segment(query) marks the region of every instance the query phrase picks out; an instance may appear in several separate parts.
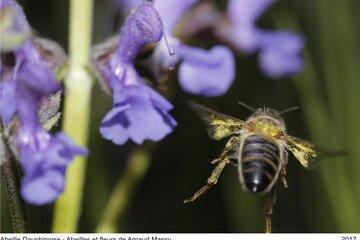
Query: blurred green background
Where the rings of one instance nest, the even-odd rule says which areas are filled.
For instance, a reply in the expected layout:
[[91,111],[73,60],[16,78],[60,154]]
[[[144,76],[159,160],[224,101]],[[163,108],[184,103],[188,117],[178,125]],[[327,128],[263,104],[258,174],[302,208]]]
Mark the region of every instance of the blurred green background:
[[[265,77],[258,68],[255,56],[237,56],[237,77],[229,92],[222,97],[207,99],[188,95],[175,85],[172,102],[176,105],[173,114],[179,124],[173,133],[159,143],[147,146],[151,159],[143,178],[132,189],[132,196],[122,216],[116,223],[117,231],[128,232],[263,232],[263,206],[266,198],[243,192],[240,187],[236,169],[231,166],[225,169],[218,184],[199,201],[189,205],[182,204],[183,199],[190,196],[204,184],[213,167],[209,162],[220,154],[225,142],[215,142],[207,137],[204,124],[186,105],[187,100],[196,100],[222,112],[246,119],[249,112],[238,105],[237,101],[241,100],[254,107],[264,106],[280,109],[300,105],[300,110],[285,115],[288,131],[292,135],[313,141],[325,147],[348,150],[348,157],[323,160],[315,171],[307,171],[291,156],[289,160],[287,179],[289,188],[280,187],[273,217],[273,232],[360,232],[360,41],[360,0],[282,0],[267,11],[260,21],[263,26],[272,28],[293,29],[302,33],[307,41],[304,53],[307,66],[301,74],[290,79],[272,80]],[[100,137],[98,127],[102,118],[111,106],[111,100],[96,83],[93,91],[91,129],[89,148],[91,153],[87,161],[86,186],[79,232],[91,232],[95,231],[107,202],[118,180],[124,173],[128,157],[137,146],[129,143],[124,146],[116,146]],[[43,0],[21,2],[31,24],[42,36],[56,40],[67,49],[68,1]],[[97,43],[114,33],[114,9],[109,0],[96,0],[95,4],[93,42]],[[51,205],[42,207],[28,206],[33,232],[51,232],[52,209]],[[12,232],[6,198],[1,190],[1,232]],[[208,46],[216,43],[208,40],[199,40],[194,44]],[[219,2],[219,6],[225,5],[226,1]],[[130,177],[130,182],[137,181]]]

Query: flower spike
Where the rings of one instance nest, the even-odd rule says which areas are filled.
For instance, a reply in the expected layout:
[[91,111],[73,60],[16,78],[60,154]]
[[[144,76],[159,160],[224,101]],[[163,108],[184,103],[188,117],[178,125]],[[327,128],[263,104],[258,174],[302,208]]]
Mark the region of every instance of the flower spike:
[[[173,108],[170,103],[153,89],[145,84],[135,68],[134,63],[136,56],[142,47],[147,44],[160,41],[164,33],[164,26],[158,13],[151,3],[145,2],[136,7],[126,19],[119,36],[119,40],[116,51],[112,55],[109,61],[99,66],[97,66],[105,80],[109,84],[113,99],[113,106],[103,120],[100,127],[100,132],[103,137],[119,145],[123,144],[130,140],[138,144],[142,144],[146,140],[159,141],[169,134],[177,124],[175,120],[167,113]],[[172,53],[169,46],[169,54]]]
[[[65,171],[75,155],[87,155],[87,150],[76,145],[63,133],[51,134],[44,129],[42,125],[42,121],[45,114],[39,110],[44,109],[42,105],[46,99],[57,94],[61,90],[61,86],[55,77],[53,69],[58,67],[55,61],[49,59],[52,53],[49,48],[47,52],[48,56],[44,57],[39,49],[41,45],[48,41],[37,41],[31,38],[29,38],[21,44],[6,54],[13,54],[15,58],[15,66],[1,66],[1,76],[3,80],[0,84],[0,92],[1,98],[6,104],[2,104],[1,113],[2,122],[7,129],[15,121],[19,121],[19,128],[16,132],[16,150],[20,153],[15,155],[19,155],[20,163],[24,174],[21,183],[21,187],[20,191],[23,198],[29,203],[36,205],[41,205],[51,203],[63,192],[65,185]],[[25,16],[20,6],[16,1],[10,0],[0,0],[0,8],[10,7],[15,14],[14,19],[15,23],[11,24],[24,29],[30,29]],[[50,47],[51,43],[46,47]],[[13,118],[16,114],[17,118]]]

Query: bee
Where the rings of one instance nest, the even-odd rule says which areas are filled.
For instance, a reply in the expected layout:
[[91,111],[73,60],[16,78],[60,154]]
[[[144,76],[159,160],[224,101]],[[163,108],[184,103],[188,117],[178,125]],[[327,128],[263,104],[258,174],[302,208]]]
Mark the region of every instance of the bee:
[[269,194],[264,209],[265,233],[271,233],[271,216],[276,199],[276,193],[275,186],[279,178],[280,178],[285,188],[288,186],[285,178],[288,159],[288,151],[290,151],[305,169],[313,169],[318,159],[326,157],[331,157],[343,155],[346,153],[333,151],[325,151],[312,143],[287,134],[285,123],[281,115],[287,112],[297,109],[299,107],[294,107],[279,111],[269,108],[261,108],[255,109],[241,102],[238,103],[254,112],[245,121],[220,113],[202,105],[192,102],[190,105],[208,125],[208,135],[215,140],[220,140],[225,138],[229,138],[224,149],[219,158],[215,159],[211,163],[217,165],[207,180],[207,184],[199,190],[190,198],[183,201],[185,203],[193,202],[203,195],[213,186],[217,183],[220,175],[223,170],[229,163],[237,167],[240,182],[242,189],[248,192],[256,194]]

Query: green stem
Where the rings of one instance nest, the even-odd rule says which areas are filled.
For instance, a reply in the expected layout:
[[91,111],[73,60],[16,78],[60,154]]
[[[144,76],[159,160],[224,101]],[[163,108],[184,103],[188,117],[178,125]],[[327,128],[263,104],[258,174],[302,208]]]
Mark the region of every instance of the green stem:
[[97,228],[96,232],[102,232],[113,233],[118,231],[118,226],[121,219],[126,210],[129,203],[134,195],[135,189],[137,189],[137,186],[141,181],[149,168],[150,162],[149,152],[140,149],[133,152],[129,159],[124,173],[117,183],[106,206]]
[[[93,0],[71,0],[70,5],[70,14],[69,55],[69,70],[67,78],[65,80],[66,93],[64,109],[64,114],[63,131],[69,135],[76,143],[85,146],[87,145],[88,137],[89,116],[91,88],[92,84],[90,76],[86,70],[88,66],[91,42],[92,11],[93,5]],[[54,212],[53,227],[53,232],[76,232],[79,218],[81,211],[81,207],[85,169],[85,158],[81,157],[77,157],[70,166],[67,173],[67,186],[65,191],[56,203]]]
[[1,159],[1,177],[6,196],[8,201],[9,207],[12,223],[14,233],[23,233],[30,232],[30,228],[29,221],[26,208],[24,202],[19,195],[19,176],[17,167],[13,157],[8,147],[5,143],[4,138],[0,132],[0,145],[1,151],[0,155]]

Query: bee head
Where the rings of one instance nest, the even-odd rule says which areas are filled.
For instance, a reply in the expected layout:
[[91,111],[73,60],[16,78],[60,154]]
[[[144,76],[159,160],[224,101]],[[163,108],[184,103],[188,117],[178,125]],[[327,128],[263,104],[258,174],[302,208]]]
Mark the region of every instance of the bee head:
[[282,115],[281,117],[281,112],[278,111],[274,109],[263,107],[265,108],[259,108],[255,109],[254,113],[248,118],[259,118],[272,119],[277,123],[280,125],[284,125],[285,124]]
[[281,131],[282,132],[286,131],[286,128],[285,123],[279,111],[269,108],[257,108],[259,109],[255,109],[254,113],[247,118],[246,122],[249,123],[253,131],[274,137],[278,135]]
[[246,121],[251,124],[256,128],[263,128],[268,129],[275,134],[276,130],[281,131],[285,131],[286,129],[284,120],[282,116],[281,115],[287,112],[298,109],[298,107],[293,107],[285,109],[281,111],[278,111],[274,109],[264,107],[262,108],[258,108],[256,109],[242,102],[239,102],[239,104],[245,107],[251,111],[254,112],[250,116]]

